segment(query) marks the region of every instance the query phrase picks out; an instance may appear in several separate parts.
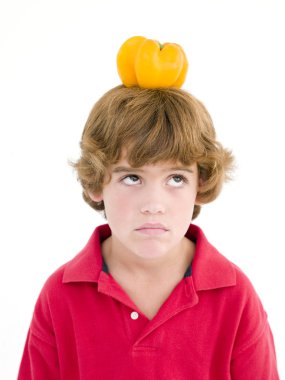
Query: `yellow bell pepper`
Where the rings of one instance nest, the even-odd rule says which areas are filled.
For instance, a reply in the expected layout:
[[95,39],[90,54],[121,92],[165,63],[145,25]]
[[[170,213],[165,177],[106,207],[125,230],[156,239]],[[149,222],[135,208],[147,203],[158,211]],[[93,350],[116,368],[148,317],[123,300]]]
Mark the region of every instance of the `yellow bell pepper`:
[[182,48],[178,44],[172,43],[166,43],[162,45],[157,41],[138,36],[127,39],[120,48],[117,55],[117,67],[119,75],[124,85],[128,87],[133,86],[139,86],[143,88],[175,87],[180,88],[183,84],[186,77],[188,66],[187,58]]

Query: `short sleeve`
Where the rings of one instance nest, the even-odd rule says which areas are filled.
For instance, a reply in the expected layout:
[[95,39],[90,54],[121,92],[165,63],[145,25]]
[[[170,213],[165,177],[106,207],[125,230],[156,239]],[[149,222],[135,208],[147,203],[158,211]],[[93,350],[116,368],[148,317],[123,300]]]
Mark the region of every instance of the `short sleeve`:
[[238,277],[239,284],[242,290],[243,298],[242,303],[243,307],[240,309],[239,322],[232,354],[231,367],[231,379],[236,380],[250,380],[254,379],[263,380],[279,380],[277,369],[276,355],[272,333],[268,322],[267,315],[257,294],[247,277],[243,273],[238,273]]
[[236,356],[232,358],[231,367],[231,376],[232,380],[250,380],[254,379],[263,380],[280,380],[277,371],[276,357],[272,334],[268,323],[267,321],[261,334],[247,346],[240,350]]
[[48,304],[46,296],[42,292],[36,304],[33,317],[26,341],[18,376],[18,380],[55,380],[60,379],[59,370],[58,357],[55,338],[52,325]]

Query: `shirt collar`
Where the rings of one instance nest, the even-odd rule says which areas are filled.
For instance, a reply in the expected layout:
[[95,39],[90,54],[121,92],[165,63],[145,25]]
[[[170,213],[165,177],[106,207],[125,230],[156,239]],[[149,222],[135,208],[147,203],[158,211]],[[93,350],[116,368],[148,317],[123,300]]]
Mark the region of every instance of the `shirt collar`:
[[101,253],[101,243],[111,235],[111,231],[108,225],[104,224],[96,228],[86,245],[71,261],[66,264],[63,276],[63,283],[74,282],[98,282],[99,277],[102,270],[103,265],[103,261]]
[[[192,265],[192,272],[194,285],[196,290],[206,290],[236,285],[236,277],[234,265],[216,250],[207,240],[201,229],[195,225],[191,224],[186,234],[188,238],[195,242],[196,246],[195,254]],[[66,264],[63,276],[63,283],[76,282],[98,282],[103,265],[103,261],[101,253],[101,243],[112,234],[110,228],[106,223],[96,228],[83,250],[69,262]]]
[[206,290],[232,286],[236,285],[236,271],[233,263],[232,263],[220,253],[218,252],[216,248],[209,243],[201,229],[195,225],[192,224],[186,234],[188,238],[195,242],[196,246],[195,250],[195,254],[192,265],[192,272],[194,285],[196,290]]

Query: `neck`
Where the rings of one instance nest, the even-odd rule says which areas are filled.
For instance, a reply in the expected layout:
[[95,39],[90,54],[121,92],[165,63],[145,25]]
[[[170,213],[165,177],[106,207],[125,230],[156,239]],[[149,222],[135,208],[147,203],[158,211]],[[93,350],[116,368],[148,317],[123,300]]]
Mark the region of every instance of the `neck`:
[[182,278],[192,261],[195,249],[195,244],[187,238],[183,238],[180,245],[167,254],[162,257],[148,259],[137,256],[119,246],[119,244],[111,237],[104,241],[102,245],[102,254],[110,272],[115,278],[117,273],[124,273],[129,276],[136,278],[143,278],[156,279],[160,277],[165,279],[169,276],[179,276]]

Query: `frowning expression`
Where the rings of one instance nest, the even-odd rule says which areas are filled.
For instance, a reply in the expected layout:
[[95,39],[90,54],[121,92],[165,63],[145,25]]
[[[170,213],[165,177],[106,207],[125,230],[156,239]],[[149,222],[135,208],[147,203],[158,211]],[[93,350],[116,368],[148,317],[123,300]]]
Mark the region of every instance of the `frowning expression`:
[[104,186],[102,193],[96,197],[96,201],[100,200],[104,201],[106,216],[112,232],[112,249],[118,251],[124,251],[141,258],[148,259],[161,257],[179,251],[182,241],[191,221],[198,189],[198,172],[197,165],[186,166],[171,162],[166,162],[134,168],[130,166],[126,159],[122,159],[109,169],[110,179]]

